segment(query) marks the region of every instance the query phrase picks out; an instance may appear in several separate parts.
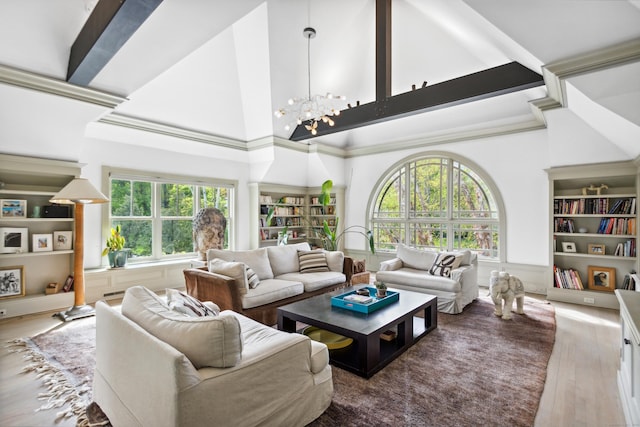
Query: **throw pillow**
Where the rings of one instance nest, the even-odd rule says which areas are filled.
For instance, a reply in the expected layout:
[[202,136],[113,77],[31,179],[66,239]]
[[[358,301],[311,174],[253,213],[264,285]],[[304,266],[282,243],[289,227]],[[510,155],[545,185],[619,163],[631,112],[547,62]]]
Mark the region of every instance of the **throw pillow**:
[[187,294],[176,289],[168,288],[166,290],[167,302],[171,310],[178,312],[190,317],[217,316],[220,311],[219,307],[215,310],[208,307],[197,299]]
[[233,278],[241,296],[247,293],[248,288],[245,264],[242,262],[226,261],[219,259],[213,259],[209,261],[209,270],[210,272],[219,274]]
[[298,255],[300,268],[300,273],[325,272],[330,271],[327,263],[326,256],[323,250],[315,250],[311,251],[298,251]]
[[430,250],[419,249],[399,244],[397,250],[397,256],[402,262],[404,267],[406,267],[421,270],[426,270],[430,268],[437,259],[438,254],[436,251]]
[[259,277],[258,276],[252,268],[245,264],[247,280],[247,283],[250,289],[255,289],[260,283]]
[[462,255],[460,254],[448,253],[444,252],[440,253],[434,262],[429,271],[430,274],[435,275],[446,277],[450,277],[452,270],[459,267],[462,259]]

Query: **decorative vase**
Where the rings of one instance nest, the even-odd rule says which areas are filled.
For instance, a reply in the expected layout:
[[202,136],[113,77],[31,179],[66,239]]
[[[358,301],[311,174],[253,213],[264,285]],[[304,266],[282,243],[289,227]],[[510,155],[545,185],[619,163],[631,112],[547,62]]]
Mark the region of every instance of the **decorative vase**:
[[120,250],[116,251],[112,251],[108,252],[108,257],[109,263],[112,268],[120,268],[125,266],[127,262],[128,255],[128,251],[124,250]]

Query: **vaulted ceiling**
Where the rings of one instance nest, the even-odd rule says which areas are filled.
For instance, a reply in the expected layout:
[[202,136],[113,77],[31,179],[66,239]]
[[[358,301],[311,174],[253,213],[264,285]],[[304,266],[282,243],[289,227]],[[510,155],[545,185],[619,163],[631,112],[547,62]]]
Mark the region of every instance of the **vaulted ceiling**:
[[[318,36],[311,41],[311,91],[322,95],[328,91],[346,96],[349,103],[368,103],[376,99],[375,0],[164,0],[90,83],[87,87],[127,98],[106,115],[87,110],[88,122],[111,118],[112,122],[135,119],[243,142],[274,136],[288,139],[290,135],[272,112],[294,96],[307,95],[307,41],[302,35],[303,27],[314,26]],[[538,73],[551,70],[554,77],[571,68],[571,73],[560,80],[561,102],[626,151],[640,138],[640,52],[636,52],[640,38],[640,1],[540,0],[533,2],[505,0],[392,0],[391,91],[394,96],[426,82],[431,85],[514,61]],[[62,81],[66,80],[70,49],[95,4],[95,0],[5,0],[0,5],[0,64]],[[496,97],[314,138],[311,141],[346,149],[497,127],[533,127],[544,124],[530,101],[546,99],[550,87],[540,86]],[[621,45],[626,45],[624,57],[615,67],[572,68],[570,60]],[[1,108],[7,108],[14,93],[0,83]]]

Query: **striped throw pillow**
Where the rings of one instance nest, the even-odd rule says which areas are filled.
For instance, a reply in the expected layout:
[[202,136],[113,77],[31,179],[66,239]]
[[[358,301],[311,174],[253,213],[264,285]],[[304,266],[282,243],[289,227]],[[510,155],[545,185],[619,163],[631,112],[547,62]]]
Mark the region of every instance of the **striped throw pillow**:
[[258,275],[255,272],[252,268],[245,264],[247,280],[247,283],[250,289],[255,289],[260,283]]
[[190,317],[217,316],[219,313],[219,308],[217,312],[208,307],[197,299],[183,292],[170,288],[166,289],[167,302],[171,310],[172,310]]
[[300,273],[325,272],[330,271],[327,262],[325,253],[321,250],[314,250],[312,251],[298,251],[299,269]]

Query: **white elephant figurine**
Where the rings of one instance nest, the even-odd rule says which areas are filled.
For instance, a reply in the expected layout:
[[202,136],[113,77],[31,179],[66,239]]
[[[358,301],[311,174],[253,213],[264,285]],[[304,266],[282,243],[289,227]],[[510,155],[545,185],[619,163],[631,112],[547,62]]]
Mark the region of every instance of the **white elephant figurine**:
[[525,292],[524,287],[520,279],[505,272],[499,272],[495,270],[491,272],[490,281],[490,294],[495,306],[494,314],[501,317],[506,320],[510,319],[514,298],[517,303],[516,313],[523,314],[524,312],[523,308]]

